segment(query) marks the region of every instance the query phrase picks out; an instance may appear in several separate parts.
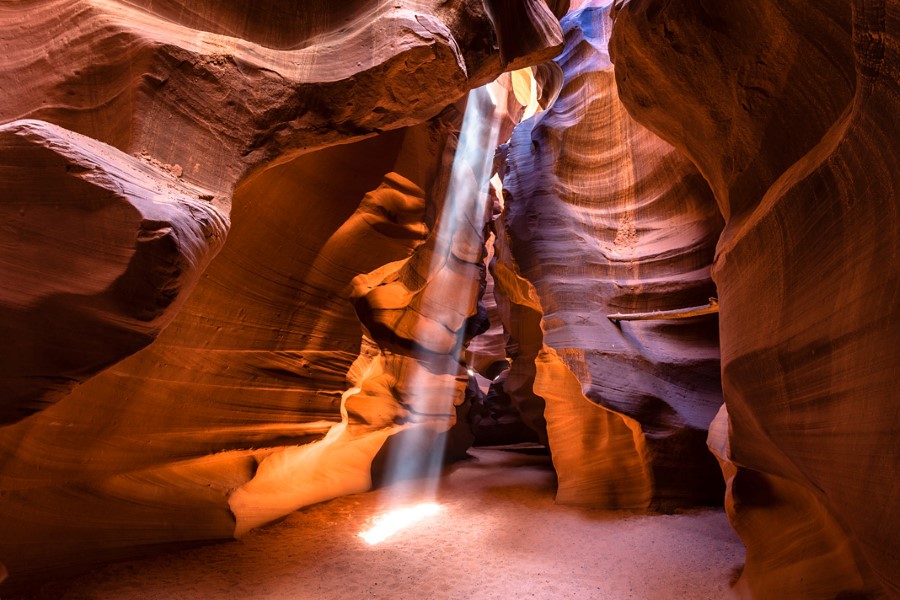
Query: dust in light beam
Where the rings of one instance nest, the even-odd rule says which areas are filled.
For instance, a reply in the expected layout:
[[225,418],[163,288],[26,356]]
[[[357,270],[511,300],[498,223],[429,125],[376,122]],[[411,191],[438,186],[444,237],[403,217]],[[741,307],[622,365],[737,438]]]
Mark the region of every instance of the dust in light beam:
[[[472,249],[484,246],[483,229],[490,197],[488,190],[501,122],[508,98],[506,88],[495,82],[470,91],[465,110],[441,215],[432,242],[429,281],[422,291],[423,305],[442,306],[453,314],[468,316],[474,314],[481,281],[476,277],[461,284],[457,278],[439,277],[434,274],[459,261],[478,261]],[[384,474],[389,502],[401,506],[377,516],[370,528],[357,535],[370,545],[378,544],[396,533],[440,512],[442,507],[434,502],[408,503],[411,496],[434,498],[444,459],[446,436],[441,435],[455,423],[455,404],[465,333],[463,326],[455,334],[455,344],[447,353],[423,354],[416,357],[426,368],[415,370],[405,387],[410,391],[403,399],[409,413],[409,427],[392,442],[386,457]],[[433,328],[423,319],[418,321],[414,337],[422,348],[432,348]],[[452,377],[434,377],[433,374],[444,374]]]

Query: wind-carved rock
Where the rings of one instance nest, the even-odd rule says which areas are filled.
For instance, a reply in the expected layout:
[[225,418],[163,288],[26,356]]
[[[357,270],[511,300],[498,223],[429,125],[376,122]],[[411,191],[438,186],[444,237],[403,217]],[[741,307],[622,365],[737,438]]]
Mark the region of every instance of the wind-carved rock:
[[[0,25],[7,63],[16,66],[0,75],[0,120],[39,119],[93,138],[172,173],[188,184],[201,186],[227,216],[237,183],[256,170],[326,145],[375,135],[384,130],[412,125],[432,117],[470,88],[494,79],[503,69],[497,49],[482,42],[511,17],[502,15],[489,19],[484,11],[461,3],[441,3],[433,8],[396,2],[353,2],[310,10],[274,0],[253,7],[207,2],[185,6],[179,2],[32,2]],[[519,36],[520,43],[509,56],[516,61],[535,62],[553,55],[560,45],[558,25],[547,9],[527,13],[537,21]],[[44,405],[66,388],[74,366],[45,374],[46,395],[36,394],[29,400],[34,407]],[[153,340],[150,334],[143,343],[119,344],[120,350],[79,369],[79,381]],[[86,277],[84,272],[71,272],[73,279]],[[15,83],[25,77],[28,87]]]
[[169,172],[96,141],[41,121],[20,120],[0,126],[0,160],[4,171],[0,183],[0,213],[3,223],[0,263],[5,288],[0,297],[0,330],[5,351],[0,365],[0,424],[19,421],[69,393],[74,386],[115,362],[147,345],[172,319],[208,263],[224,242],[229,221],[208,190],[190,185]]
[[[485,212],[480,186],[486,182],[490,160],[478,154],[495,145],[497,128],[489,120],[467,115],[465,123],[475,123],[476,137],[464,123],[459,145],[449,144],[429,195],[438,214],[425,241],[419,239],[424,226],[426,193],[421,186],[397,174],[388,175],[376,212],[395,224],[415,244],[409,256],[353,278],[351,298],[366,332],[363,350],[349,371],[354,386],[343,394],[341,406],[342,420],[323,440],[307,446],[283,449],[264,459],[256,476],[233,494],[228,501],[237,518],[237,535],[295,509],[339,495],[364,491],[372,485],[370,468],[388,480],[422,474],[415,463],[421,458],[423,474],[435,476],[426,468],[441,456],[442,446],[456,422],[456,412],[465,399],[468,380],[461,358],[463,346],[474,333],[467,324],[478,315],[478,300],[482,282]],[[481,94],[469,95],[478,116],[484,113]],[[399,447],[404,454],[398,459],[395,453]],[[464,447],[471,444],[470,433]]]
[[631,119],[617,98],[613,70],[605,50],[611,27],[608,8],[587,7],[569,14],[563,21],[566,44],[553,69],[545,69],[545,87],[554,98],[545,111],[515,128],[501,171],[506,208],[498,228],[494,282],[512,340],[514,361],[504,387],[536,424],[542,403],[547,435],[559,481],[558,502],[620,508],[661,509],[717,501],[721,496],[721,478],[705,447],[706,431],[721,403],[715,316],[679,320],[610,322],[608,314],[682,310],[706,304],[715,291],[708,272],[721,223],[712,195],[697,170],[676,150]]
[[[265,476],[276,478],[284,458],[296,459],[297,449],[323,438],[341,420],[340,405],[349,370],[360,351],[360,326],[349,298],[352,278],[386,263],[408,257],[426,236],[424,191],[436,177],[451,121],[441,120],[309,154],[256,176],[238,189],[231,214],[233,225],[226,243],[170,327],[164,330],[153,344],[83,384],[54,406],[0,432],[0,474],[5,492],[0,503],[0,553],[14,583],[58,568],[135,554],[127,539],[143,545],[186,541],[226,539],[296,508],[275,495],[241,513],[232,497],[249,483],[266,497]],[[349,451],[292,482],[316,491],[313,502],[358,489],[351,473],[368,473],[369,465]],[[347,165],[356,165],[355,177],[345,177]],[[312,474],[323,474],[333,483],[326,485]]]
[[[107,280],[129,282],[134,273],[151,288],[105,289],[87,299],[82,316],[111,320],[126,339],[100,337],[82,342],[100,348],[89,355],[57,356],[36,389],[3,416],[22,418],[19,406],[44,410],[0,431],[0,558],[13,586],[62,570],[134,555],[141,548],[227,538],[284,513],[296,500],[257,506],[248,492],[276,481],[288,455],[326,437],[341,420],[342,394],[373,369],[351,368],[361,351],[360,323],[349,298],[353,278],[409,256],[427,238],[444,148],[456,117],[442,111],[470,89],[494,79],[505,69],[494,40],[505,19],[469,2],[402,2],[291,3],[274,0],[254,3],[137,1],[28,3],[0,24],[6,67],[0,75],[0,122],[16,121],[51,134],[49,146],[75,168],[64,175],[27,173],[37,190],[85,188],[78,201],[107,203],[135,213],[120,223],[79,219],[68,205],[65,219],[86,232],[65,242],[104,236],[93,256],[109,257],[102,268]],[[318,474],[296,484],[320,498],[369,485],[369,449],[356,453],[351,446]],[[514,47],[529,49],[506,57],[511,64],[545,61],[557,52],[562,38],[552,14],[539,10]],[[64,280],[76,293],[89,283],[106,285],[95,263],[79,259],[66,278],[46,265],[45,288]],[[24,231],[15,219],[0,229],[1,247]],[[60,380],[75,370],[81,385],[63,395]],[[160,221],[147,236],[139,235],[141,214]],[[12,365],[19,348],[3,345],[0,358]],[[157,188],[164,189],[165,202],[143,202]],[[145,253],[142,244],[171,243],[157,252]],[[10,260],[2,277],[25,266]],[[371,417],[361,409],[348,427]],[[128,196],[112,203],[104,189]],[[110,175],[106,184],[92,179],[94,172]],[[55,147],[57,137],[74,148]]]
[[488,326],[485,310],[478,302],[484,291],[485,226],[490,213],[486,188],[493,156],[490,149],[496,146],[501,122],[494,99],[504,88],[495,84],[496,93],[482,89],[470,94],[458,146],[454,148],[449,179],[432,235],[407,262],[390,265],[354,280],[354,296],[358,314],[367,331],[384,351],[385,366],[391,366],[397,407],[403,411],[393,416],[393,422],[433,428],[439,436],[455,423],[454,407],[463,404],[469,383],[463,350],[472,337],[486,330]]
[[726,505],[732,524],[747,544],[747,562],[737,589],[745,597],[837,598],[900,594],[896,480],[900,472],[897,411],[900,268],[898,203],[900,148],[899,4],[895,1],[707,3],[678,1],[630,2],[617,15],[612,44],[620,93],[631,114],[689,155],[710,183],[726,221],[713,270],[719,293],[723,384],[726,405],[710,432],[710,446],[719,458],[728,483]]
[[106,3],[55,1],[28,4],[0,26],[7,62],[17,66],[8,76],[28,79],[29,86],[16,85],[7,78],[0,90],[0,119],[29,118],[47,120],[132,153],[144,150],[162,163],[182,166],[186,179],[227,192],[249,170],[303,151],[425,121],[472,87],[489,82],[504,70],[499,53],[490,42],[515,17],[521,31],[510,35],[505,61],[532,63],[552,58],[561,43],[558,25],[548,9],[527,11],[528,22],[518,11],[496,15],[493,23],[481,8],[462,1],[425,3],[394,0],[290,3],[278,0],[249,4],[139,0],[135,2],[115,0]]

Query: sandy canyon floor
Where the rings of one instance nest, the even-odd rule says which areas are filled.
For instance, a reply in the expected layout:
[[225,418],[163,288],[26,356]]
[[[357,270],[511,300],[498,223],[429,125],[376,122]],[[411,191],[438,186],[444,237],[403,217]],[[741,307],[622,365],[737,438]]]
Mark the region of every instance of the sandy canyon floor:
[[721,510],[701,510],[672,515],[643,515],[559,506],[553,503],[554,475],[548,457],[498,450],[470,450],[471,459],[458,464],[443,480],[437,498],[442,511],[372,547],[357,536],[383,510],[384,490],[339,499],[301,510],[281,522],[247,535],[243,540],[179,552],[158,558],[111,565],[78,579],[45,587],[38,597],[73,600],[166,599],[458,599],[719,599],[729,596],[729,578],[744,561],[744,549]]

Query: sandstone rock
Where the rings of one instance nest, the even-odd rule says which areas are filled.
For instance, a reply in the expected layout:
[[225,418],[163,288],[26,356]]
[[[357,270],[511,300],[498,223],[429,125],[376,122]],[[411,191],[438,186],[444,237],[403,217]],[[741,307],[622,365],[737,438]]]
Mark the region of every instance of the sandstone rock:
[[[1,433],[4,484],[11,487],[16,479],[50,481],[79,474],[97,476],[219,450],[296,443],[320,436],[339,419],[340,396],[346,388],[346,372],[359,352],[360,327],[349,299],[350,281],[360,273],[405,257],[422,241],[425,214],[424,187],[438,169],[444,140],[435,134],[449,125],[439,122],[309,154],[269,170],[248,181],[236,192],[231,215],[233,225],[226,243],[171,326],[151,346],[101,374],[74,391],[61,404]],[[397,224],[418,215],[419,228]],[[352,164],[357,171],[352,179],[342,175]],[[61,452],[61,448],[78,448],[80,452]],[[420,153],[433,157],[428,166]],[[111,439],[96,434],[106,430]]]
[[520,444],[538,444],[540,440],[538,433],[525,424],[511,397],[505,392],[504,387],[508,374],[505,370],[487,385],[487,391],[480,394],[473,403],[470,416],[474,432],[473,446],[504,446]]
[[[507,356],[507,347],[512,354],[517,351],[515,343],[509,339],[508,330],[514,328],[515,317],[508,315],[504,320],[499,309],[491,268],[485,275],[485,287],[482,298],[491,327],[473,340],[466,348],[467,363],[474,373],[472,380],[481,393],[475,400],[470,414],[475,437],[474,445],[497,446],[539,442],[542,435],[546,439],[545,427],[541,417],[537,431],[527,425],[514,400],[504,389],[509,375],[510,362]],[[494,250],[496,243],[494,233],[489,233],[485,259],[486,264],[493,265],[495,261]],[[499,216],[501,210],[499,201],[495,197],[492,220]]]
[[522,309],[530,306],[530,327],[521,316],[510,326],[528,333],[510,333],[521,344],[505,387],[512,396],[534,394],[544,399],[550,447],[560,481],[559,502],[630,508],[664,508],[716,501],[721,495],[720,477],[705,448],[706,430],[721,402],[715,316],[679,321],[609,322],[607,314],[683,308],[704,304],[716,293],[708,272],[721,222],[713,197],[698,171],[676,150],[632,120],[617,98],[613,70],[605,50],[611,27],[608,7],[588,7],[570,13],[563,21],[567,44],[556,63],[564,77],[548,110],[520,124],[511,138],[502,177],[506,208],[500,244],[507,244],[517,275],[533,285],[533,292],[495,273],[498,289]]
[[0,271],[5,286],[0,298],[0,328],[3,350],[0,360],[0,423],[15,422],[55,402],[79,383],[150,343],[175,315],[202,272],[224,242],[229,219],[213,202],[202,200],[209,192],[181,181],[169,173],[94,140],[42,121],[22,120],[0,125],[0,208],[3,220]]
[[[131,179],[113,182],[140,200],[161,181],[177,199],[188,189],[197,202],[196,220],[214,205],[221,224],[233,223],[226,245],[200,276],[216,244],[198,245],[187,216],[169,214],[180,252],[194,262],[159,282],[170,309],[141,287],[129,286],[114,308],[102,305],[127,335],[137,328],[138,341],[121,341],[86,325],[62,345],[88,364],[78,367],[81,380],[123,358],[36,416],[0,430],[0,554],[15,586],[31,577],[131,555],[146,548],[226,538],[304,503],[369,485],[368,468],[389,430],[371,433],[381,407],[398,399],[391,394],[352,413],[326,443],[309,449],[338,424],[349,370],[360,352],[361,326],[349,298],[353,278],[410,256],[430,235],[446,184],[445,147],[458,125],[458,112],[448,106],[473,87],[494,79],[505,68],[494,42],[497,28],[510,31],[505,10],[489,19],[481,6],[467,2],[409,2],[289,3],[278,0],[246,3],[111,0],[26,3],[0,25],[6,66],[0,74],[0,120],[43,119],[62,138],[79,141],[58,162],[78,167],[104,147],[96,170],[124,169]],[[42,276],[51,292],[61,280],[69,292],[100,294],[138,259],[148,261],[135,239],[141,212],[131,219],[65,217],[83,235],[59,238],[90,241],[86,224],[106,235],[111,256],[91,278],[74,271],[67,281],[52,263]],[[529,9],[519,35],[508,34],[503,57],[511,66],[546,60],[559,51],[559,28],[551,13]],[[46,178],[45,192],[84,188],[84,202],[107,201],[103,189],[92,193],[77,170],[66,175],[34,171],[31,179]],[[261,502],[285,475],[307,473],[288,497]],[[331,486],[304,470],[305,458],[317,453]],[[479,247],[455,240],[452,248],[474,265]],[[171,209],[129,200],[153,219]],[[170,322],[154,344],[125,359]],[[5,241],[29,230],[15,227],[0,231]],[[53,377],[67,376],[71,365],[54,363]],[[145,324],[128,312],[156,309]],[[29,265],[11,260],[6,266],[26,274]],[[199,275],[196,289],[186,301],[184,293]]]
[[793,0],[750,5],[685,2],[630,2],[618,13],[612,45],[620,94],[633,115],[690,156],[711,185],[726,221],[713,272],[719,290],[724,391],[729,431],[710,438],[729,479],[728,507],[732,523],[748,545],[747,563],[738,589],[749,597],[827,598],[879,593],[900,595],[896,479],[900,470],[896,392],[898,384],[898,244],[898,97],[898,39],[900,7],[897,2],[809,2]]
[[[484,5],[488,16],[494,22],[501,59],[504,65],[513,68],[528,66],[533,63],[522,61],[520,57],[535,56],[535,53],[543,51],[546,46],[561,43],[561,39],[558,35],[558,28],[549,5],[542,0],[485,0]],[[555,6],[557,18],[565,13],[565,3],[552,2],[560,6]],[[552,40],[551,44],[546,43]]]
[[510,366],[504,378],[503,389],[518,412],[524,424],[537,433],[539,441],[548,446],[547,423],[544,414],[546,405],[545,399],[534,393],[537,357],[544,348],[541,326],[542,310],[533,286],[519,274],[517,266],[512,256],[505,225],[505,220],[502,216],[494,222],[494,257],[491,263],[491,271],[498,314],[506,336],[506,353],[510,361]]
[[[341,394],[347,389],[347,372],[360,350],[360,326],[349,298],[350,282],[357,274],[409,255],[425,236],[425,191],[438,173],[449,122],[438,121],[310,154],[257,175],[236,192],[231,214],[233,226],[226,243],[170,327],[153,344],[83,384],[54,406],[0,432],[0,476],[5,492],[0,501],[0,560],[10,569],[12,585],[41,571],[45,573],[135,554],[141,547],[224,539],[269,515],[261,504],[239,512],[229,504],[232,493],[252,480],[262,464],[270,463],[253,487],[265,491],[264,481],[283,471],[271,465],[306,454],[293,448],[323,438],[340,419]],[[51,512],[71,515],[64,538],[53,539],[60,521],[48,518]],[[343,474],[368,470],[368,463],[361,459],[345,467]],[[175,474],[194,465],[213,465],[185,478]],[[21,552],[21,540],[32,540],[34,553]],[[152,476],[155,484],[134,486],[130,482]],[[91,539],[89,554],[80,551],[80,540]],[[356,483],[348,476],[342,487],[323,488],[338,491]],[[356,177],[344,176],[352,164]],[[203,492],[208,482],[218,492]],[[140,517],[138,506],[150,507]],[[160,505],[160,496],[173,498]],[[281,511],[297,506],[281,504]]]
[[[470,342],[466,349],[466,365],[473,370],[483,391],[486,392],[492,381],[509,367],[506,348],[507,342],[507,336],[503,326],[495,296],[495,287],[493,277],[489,269],[486,268],[484,276],[485,284],[481,299],[490,327]],[[495,243],[493,233],[488,232],[484,263],[489,266],[494,260],[494,247]],[[499,216],[499,204],[496,209]]]
[[560,39],[557,20],[538,0],[529,0],[527,11],[503,10],[491,20],[477,5],[459,0],[451,2],[370,1],[289,3],[282,0],[247,3],[112,0],[104,2],[57,0],[25,4],[0,25],[0,36],[9,68],[0,77],[0,119],[39,118],[97,139],[130,153],[145,151],[161,163],[182,166],[185,179],[228,193],[244,174],[275,159],[426,120],[471,88],[492,81],[503,69],[500,56],[491,42],[497,31],[507,31],[504,62],[530,64],[549,59],[558,51]]
[[177,461],[146,469],[137,469],[90,481],[59,481],[52,487],[4,490],[0,512],[0,558],[10,574],[2,587],[4,595],[27,590],[29,585],[44,583],[55,577],[82,572],[87,566],[134,557],[146,556],[180,546],[190,546],[198,543],[234,539],[235,518],[228,504],[228,495],[254,475],[258,461],[250,451],[236,451]]
[[[282,449],[263,460],[255,477],[236,491],[229,501],[237,520],[237,535],[300,507],[340,495],[362,491],[372,486],[372,467],[387,481],[410,479],[424,474],[434,477],[444,455],[443,444],[450,443],[450,452],[459,455],[458,442],[462,442],[462,453],[473,438],[459,433],[467,425],[456,418],[467,397],[468,377],[461,359],[463,347],[473,332],[469,321],[479,318],[478,296],[482,286],[486,187],[491,161],[482,151],[495,145],[499,126],[492,95],[482,89],[470,95],[458,147],[449,144],[443,166],[451,166],[445,186],[437,182],[440,211],[426,240],[410,248],[411,255],[355,277],[351,282],[353,303],[366,332],[367,344],[349,372],[356,377],[355,386],[342,395],[342,423],[330,431],[323,441],[301,447]],[[423,188],[406,181],[405,190],[413,198],[395,205],[415,207]],[[393,217],[392,221],[416,223],[416,218]]]
[[[502,68],[497,50],[483,41],[495,36],[494,27],[507,28],[508,10],[490,20],[484,11],[462,2],[407,6],[398,2],[352,3],[306,10],[276,0],[250,5],[166,2],[49,2],[28,4],[0,25],[0,35],[11,67],[0,74],[0,120],[35,116],[105,142],[189,182],[205,185],[201,199],[212,199],[227,212],[236,186],[248,173],[303,152],[340,141],[363,138],[387,129],[422,122],[475,85],[491,80]],[[525,17],[539,20],[520,32],[521,44],[531,55],[513,51],[514,61],[540,60],[555,53],[559,41],[558,24],[545,8],[514,17],[522,24]],[[113,357],[120,360],[130,352],[120,352]],[[69,380],[66,373],[57,374],[62,382]],[[26,77],[30,86],[15,84]]]

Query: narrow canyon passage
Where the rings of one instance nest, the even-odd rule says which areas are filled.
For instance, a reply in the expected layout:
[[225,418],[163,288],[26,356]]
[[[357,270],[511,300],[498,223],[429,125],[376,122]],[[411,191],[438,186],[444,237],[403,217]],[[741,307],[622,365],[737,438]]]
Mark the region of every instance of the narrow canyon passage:
[[[0,600],[295,598],[879,600],[900,597],[900,128],[900,0],[762,0],[753,3],[668,0],[0,0],[0,560]],[[368,534],[404,507],[419,520],[387,538]]]
[[472,449],[470,459],[456,464],[442,480],[437,496],[442,511],[372,547],[357,536],[379,511],[385,489],[341,498],[301,510],[274,525],[251,532],[244,540],[175,553],[147,560],[110,565],[82,578],[46,587],[34,599],[57,598],[72,600],[202,598],[210,600],[244,598],[269,599],[429,598],[504,599],[518,598],[641,599],[716,599],[726,597],[730,577],[744,559],[744,549],[721,510],[695,510],[673,515],[649,515],[556,505],[553,501],[555,483],[549,457],[494,449]]

